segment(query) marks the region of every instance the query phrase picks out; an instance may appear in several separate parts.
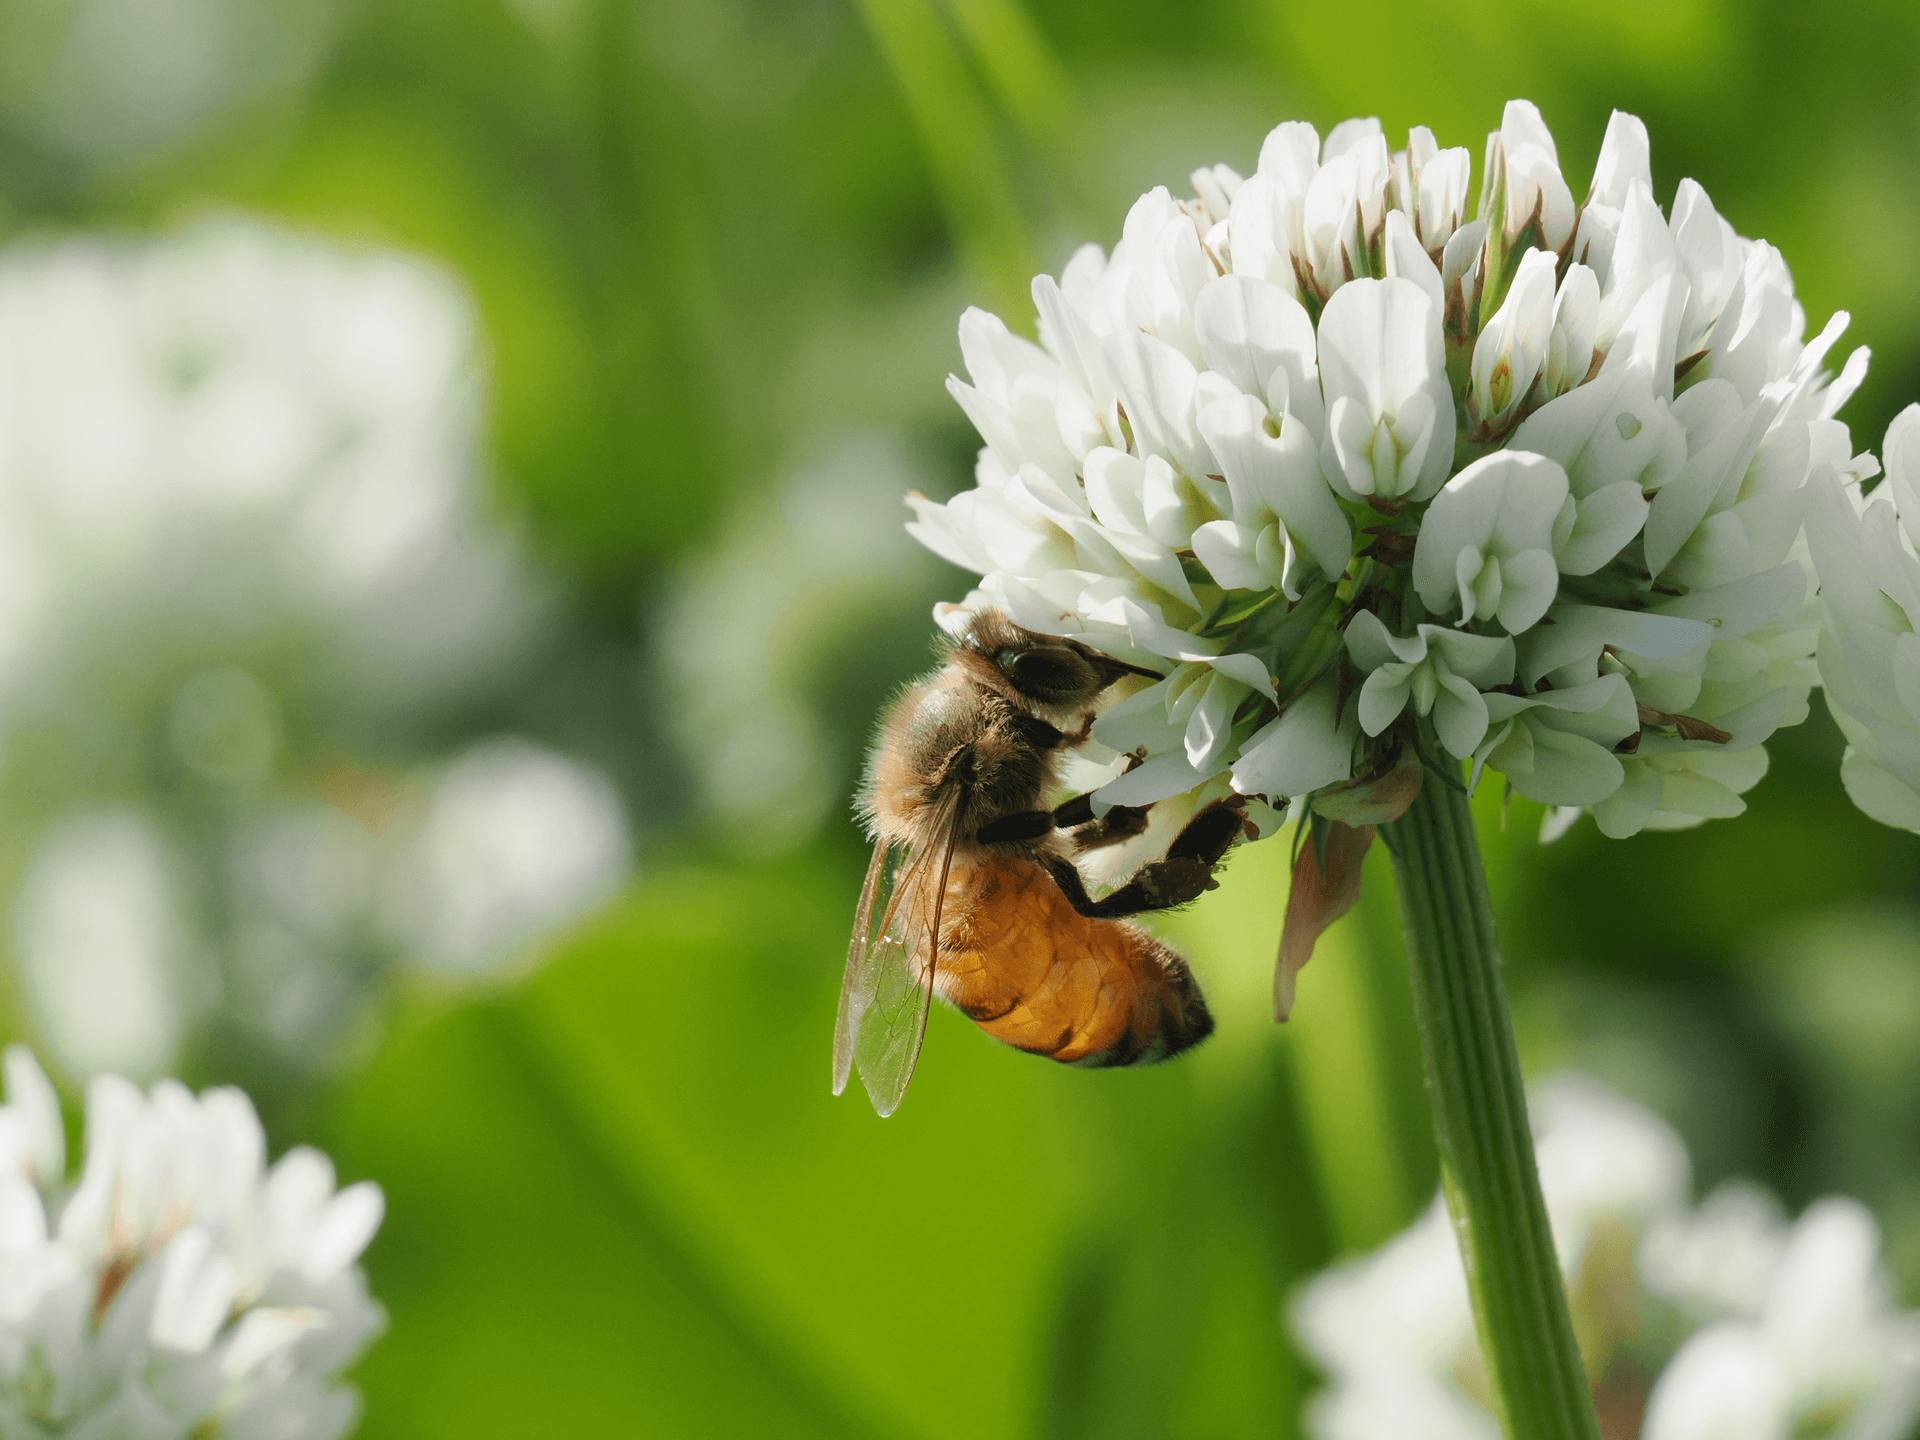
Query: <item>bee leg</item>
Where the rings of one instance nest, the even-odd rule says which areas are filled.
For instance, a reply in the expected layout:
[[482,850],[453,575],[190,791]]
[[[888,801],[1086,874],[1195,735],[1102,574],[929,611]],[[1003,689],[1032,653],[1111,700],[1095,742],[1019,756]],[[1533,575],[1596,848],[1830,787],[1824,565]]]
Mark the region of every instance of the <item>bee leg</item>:
[[1218,864],[1227,850],[1244,833],[1245,823],[1243,818],[1244,798],[1236,795],[1209,804],[1196,813],[1169,847],[1168,856],[1198,859],[1210,867]]
[[1053,821],[1055,828],[1070,829],[1090,823],[1096,818],[1092,809],[1092,792],[1086,792],[1062,804],[1053,811]]
[[1052,812],[1054,828],[1073,831],[1072,840],[1076,852],[1083,852],[1122,842],[1144,831],[1148,822],[1148,807],[1113,806],[1103,816],[1095,817],[1091,804],[1091,791],[1064,803]]
[[981,826],[975,836],[980,843],[990,844],[1035,839],[1051,833],[1055,826],[1055,816],[1049,811],[1028,811],[1001,816]]
[[1046,751],[1077,743],[1085,738],[1072,736],[1042,718],[1028,715],[1015,716],[1012,723],[1026,741],[1039,750]]
[[1147,808],[1115,806],[1103,817],[1074,829],[1070,839],[1077,854],[1121,843],[1144,832],[1148,824],[1148,812]]
[[1179,906],[1192,900],[1209,887],[1209,867],[1196,860],[1183,858],[1155,861],[1142,868],[1127,884],[1096,902],[1088,893],[1077,869],[1065,858],[1042,858],[1042,862],[1075,911],[1092,918],[1112,919]]
[[1058,886],[1077,911],[1094,918],[1114,918],[1170,908],[1187,903],[1214,886],[1210,873],[1243,830],[1239,805],[1230,799],[1213,803],[1196,814],[1171,844],[1165,857],[1144,866],[1129,882],[1097,902],[1090,897],[1076,868],[1062,857],[1043,861]]

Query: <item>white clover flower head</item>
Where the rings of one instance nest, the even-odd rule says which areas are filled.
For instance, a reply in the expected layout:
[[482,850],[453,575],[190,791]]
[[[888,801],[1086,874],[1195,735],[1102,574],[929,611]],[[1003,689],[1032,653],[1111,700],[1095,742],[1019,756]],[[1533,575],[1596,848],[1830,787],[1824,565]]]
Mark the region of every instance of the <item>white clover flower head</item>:
[[[1038,344],[973,310],[960,325],[968,379],[951,385],[984,440],[974,487],[943,505],[915,497],[913,534],[982,577],[964,608],[997,607],[1023,627],[1077,639],[1168,677],[1155,700],[1129,701],[1108,727],[1135,757],[1098,798],[1137,804],[1228,775],[1235,790],[1279,807],[1331,785],[1369,785],[1411,756],[1468,758],[1548,806],[1590,808],[1610,836],[1736,814],[1765,769],[1765,740],[1804,717],[1815,672],[1803,526],[1811,477],[1858,466],[1836,412],[1865,374],[1864,349],[1834,379],[1822,367],[1846,316],[1811,341],[1785,265],[1770,245],[1740,237],[1691,180],[1664,211],[1653,191],[1647,131],[1616,112],[1584,196],[1569,185],[1540,112],[1516,99],[1487,140],[1471,212],[1472,156],[1417,126],[1396,150],[1377,120],[1348,120],[1325,136],[1294,120],[1268,134],[1249,176],[1219,165],[1195,173],[1191,201],[1157,188],[1134,204],[1111,254],[1090,245],[1034,286]],[[1905,810],[1920,829],[1920,723]]]
[[1864,813],[1886,824],[1920,832],[1920,636],[1920,562],[1914,549],[1920,530],[1920,404],[1907,406],[1890,425],[1881,448],[1886,478],[1867,498],[1860,485],[1879,468],[1870,454],[1834,465],[1834,451],[1810,492],[1805,530],[1820,585],[1817,663],[1827,705],[1848,740],[1840,774],[1848,794]]
[[140,1440],[206,1434],[328,1440],[347,1434],[359,1416],[358,1396],[337,1378],[386,1324],[356,1262],[383,1218],[383,1195],[370,1181],[337,1190],[332,1165],[316,1151],[299,1147],[267,1167],[264,1136],[250,1101],[238,1090],[214,1089],[196,1097],[174,1081],[160,1081],[144,1094],[120,1076],[100,1076],[88,1087],[86,1157],[77,1181],[67,1182],[57,1096],[29,1051],[16,1045],[5,1054],[6,1101],[0,1105],[0,1434],[27,1436],[109,1436]]
[[[1920,1314],[1895,1309],[1873,1219],[1856,1201],[1829,1197],[1789,1224],[1776,1199],[1752,1182],[1727,1181],[1696,1205],[1689,1202],[1690,1162],[1682,1141],[1662,1120],[1585,1077],[1562,1075],[1535,1086],[1530,1105],[1542,1186],[1589,1373],[1608,1389],[1614,1410],[1644,1402],[1640,1440],[1745,1440],[1811,1433],[1884,1440],[1908,1434],[1920,1410]],[[1465,1278],[1444,1205],[1438,1198],[1421,1220],[1371,1254],[1321,1273],[1300,1290],[1290,1307],[1291,1328],[1328,1380],[1307,1406],[1306,1431],[1315,1440],[1374,1440],[1385,1434],[1497,1439],[1500,1427],[1488,1410]]]

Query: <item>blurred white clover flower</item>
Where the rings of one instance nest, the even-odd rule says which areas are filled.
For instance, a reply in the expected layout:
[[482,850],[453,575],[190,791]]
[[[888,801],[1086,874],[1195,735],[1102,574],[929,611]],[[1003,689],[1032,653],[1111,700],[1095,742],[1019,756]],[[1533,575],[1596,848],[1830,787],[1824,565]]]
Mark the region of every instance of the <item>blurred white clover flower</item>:
[[250,1101],[237,1089],[211,1089],[196,1097],[176,1082],[163,1079],[144,1094],[124,1078],[104,1074],[88,1086],[85,1163],[69,1183],[58,1098],[29,1051],[16,1045],[5,1053],[6,1101],[0,1105],[0,1433],[23,1440],[166,1440],[216,1434],[236,1440],[335,1440],[358,1420],[359,1397],[337,1378],[386,1324],[356,1262],[381,1222],[384,1198],[371,1181],[337,1190],[331,1162],[314,1150],[297,1147],[268,1168],[262,1129]]
[[934,587],[938,565],[901,533],[894,518],[899,494],[931,483],[929,466],[895,431],[867,429],[823,437],[767,490],[742,497],[711,547],[682,566],[661,610],[654,659],[662,692],[675,697],[664,718],[690,770],[701,805],[739,848],[775,853],[804,841],[842,803],[829,742],[831,691],[821,680],[847,671],[833,656],[863,620],[919,606]]
[[[1815,1434],[1834,1440],[1902,1440],[1920,1413],[1920,1313],[1897,1311],[1878,1255],[1879,1233],[1870,1213],[1852,1199],[1822,1199],[1789,1225],[1773,1197],[1749,1182],[1728,1181],[1695,1206],[1689,1203],[1690,1163],[1680,1137],[1659,1118],[1581,1076],[1559,1076],[1535,1087],[1530,1108],[1544,1193],[1605,1440],[1783,1440]],[[1501,1431],[1489,1409],[1463,1271],[1443,1204],[1438,1199],[1421,1220],[1372,1254],[1322,1273],[1295,1295],[1292,1329],[1328,1380],[1304,1413],[1313,1440],[1390,1440],[1402,1436],[1496,1440]]]
[[116,1069],[143,1076],[165,1071],[191,1029],[216,1015],[301,1065],[324,1066],[364,1002],[367,981],[399,962],[457,978],[499,972],[612,895],[631,871],[632,850],[622,797],[601,771],[522,738],[493,736],[390,786],[379,798],[388,813],[374,822],[318,802],[279,801],[249,808],[215,867],[232,912],[222,929],[190,901],[196,888],[190,858],[149,810],[133,806],[71,811],[39,836],[15,899],[11,937],[36,1025],[56,1063],[75,1076]]
[[[485,498],[481,438],[483,374],[473,311],[455,278],[406,254],[350,249],[229,215],[153,240],[33,239],[0,250],[0,729],[5,818],[31,848],[9,929],[48,1055],[73,1073],[159,1074],[191,1035],[232,1027],[296,1070],[335,1059],[379,976],[403,958],[469,974],[516,955],[608,894],[631,859],[624,817],[603,776],[569,757],[515,740],[488,742],[444,768],[418,740],[513,673],[554,619],[553,589]],[[411,763],[392,767],[370,757],[391,749]]]
[[[542,587],[485,503],[478,484],[481,389],[472,309],[452,278],[408,255],[350,250],[226,215],[174,236],[136,242],[95,239],[25,240],[0,253],[0,541],[7,562],[0,600],[0,714],[13,723],[69,702],[77,690],[112,699],[143,682],[173,690],[193,656],[226,657],[310,673],[321,704],[377,704],[388,713],[430,704],[498,667],[529,639],[544,606]],[[182,707],[232,707],[236,697],[181,692]]]
[[1827,704],[1849,742],[1840,770],[1847,793],[1864,813],[1883,823],[1920,832],[1920,636],[1920,560],[1915,557],[1915,536],[1920,533],[1920,405],[1909,405],[1890,425],[1881,448],[1886,480],[1866,499],[1860,485],[1878,471],[1868,455],[1845,467],[1830,467],[1813,490],[1806,527],[1809,547],[1820,584],[1819,669]]
[[183,901],[179,856],[150,816],[133,807],[75,810],[47,828],[34,848],[13,904],[11,944],[21,964],[24,991],[58,1063],[76,1075],[119,1069],[146,1076],[162,1071],[174,1057],[194,1007],[192,989],[195,935]]
[[1766,768],[1765,739],[1804,718],[1815,673],[1807,573],[1797,546],[1810,473],[1856,463],[1837,410],[1863,378],[1868,354],[1856,350],[1836,380],[1821,368],[1848,318],[1840,314],[1810,343],[1786,266],[1772,246],[1737,235],[1690,180],[1664,214],[1653,195],[1644,125],[1616,111],[1585,199],[1576,204],[1536,107],[1514,100],[1488,141],[1476,216],[1466,210],[1471,157],[1419,128],[1394,152],[1376,120],[1347,120],[1324,138],[1300,121],[1276,127],[1247,178],[1222,165],[1195,173],[1191,200],[1158,187],[1135,202],[1111,255],[1091,245],[1034,284],[1039,344],[975,309],[959,325],[968,378],[949,387],[983,437],[974,488],[941,505],[915,495],[910,530],[932,550],[984,577],[962,606],[936,612],[949,628],[981,606],[1164,672],[1182,697],[1214,671],[1187,711],[1148,733],[1126,705],[1095,725],[1094,736],[1138,762],[1100,791],[1100,801],[1138,805],[1175,796],[1220,773],[1276,806],[1323,786],[1384,776],[1409,748],[1498,770],[1518,792],[1552,806],[1588,807],[1614,837],[1737,813]]
[[439,970],[468,974],[495,967],[608,898],[627,877],[632,860],[622,798],[605,776],[563,755],[522,739],[496,738],[470,747],[449,764],[428,793],[417,820],[399,836],[398,854],[387,875],[385,900],[389,921],[414,960]]

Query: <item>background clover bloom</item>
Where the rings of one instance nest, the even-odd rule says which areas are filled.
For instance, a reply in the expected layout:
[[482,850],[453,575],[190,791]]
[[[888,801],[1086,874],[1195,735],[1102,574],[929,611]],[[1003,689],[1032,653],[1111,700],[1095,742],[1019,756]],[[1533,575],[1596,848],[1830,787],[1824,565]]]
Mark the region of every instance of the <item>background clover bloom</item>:
[[358,1396],[335,1378],[386,1324],[356,1262],[383,1218],[382,1192],[368,1181],[336,1191],[333,1167],[318,1151],[297,1147],[268,1168],[261,1125],[243,1092],[217,1088],[197,1096],[165,1079],[145,1094],[117,1075],[97,1078],[88,1091],[86,1157],[78,1179],[68,1183],[58,1098],[29,1051],[15,1045],[5,1053],[6,1102],[0,1106],[0,1431],[10,1436],[168,1440],[191,1433],[243,1440],[334,1440],[358,1419]]
[[1849,742],[1840,770],[1847,792],[1863,812],[1884,823],[1920,832],[1920,639],[1913,633],[1920,614],[1920,559],[1915,559],[1914,534],[1920,526],[1920,405],[1911,405],[1890,424],[1882,449],[1886,477],[1869,499],[1862,496],[1859,483],[1878,472],[1871,456],[1828,473],[1816,487],[1807,525],[1809,548],[1821,581],[1819,666],[1826,702]]
[[[1920,1410],[1920,1315],[1894,1307],[1872,1215],[1850,1198],[1826,1197],[1790,1224],[1772,1195],[1749,1181],[1727,1180],[1696,1204],[1690,1198],[1690,1160],[1680,1137],[1660,1118],[1583,1077],[1564,1074],[1541,1083],[1532,1098],[1541,1176],[1605,1440],[1710,1440],[1818,1434],[1868,1440],[1905,1436]],[[1375,1252],[1316,1276],[1294,1297],[1292,1327],[1328,1377],[1304,1417],[1312,1440],[1377,1440],[1392,1435],[1494,1440],[1500,1429],[1487,1409],[1465,1279],[1443,1206],[1437,1202],[1421,1220]]]
[[1394,150],[1376,120],[1347,120],[1324,138],[1299,121],[1276,127],[1247,178],[1222,165],[1195,173],[1190,200],[1159,187],[1136,201],[1111,254],[1090,245],[1034,286],[1039,344],[972,310],[959,330],[969,380],[950,384],[983,439],[973,488],[943,505],[915,496],[913,532],[941,555],[982,574],[964,608],[998,607],[1028,629],[1069,635],[1170,676],[1163,722],[1110,724],[1096,738],[1135,757],[1098,798],[1137,806],[1187,791],[1221,773],[1277,808],[1312,789],[1385,775],[1407,750],[1473,761],[1548,806],[1586,806],[1614,837],[1734,814],[1766,768],[1765,739],[1806,716],[1816,630],[1799,538],[1811,473],[1854,464],[1847,428],[1833,416],[1865,374],[1864,349],[1834,378],[1823,367],[1846,315],[1809,340],[1787,267],[1771,245],[1739,236],[1689,179],[1664,211],[1653,194],[1644,125],[1616,111],[1584,199],[1575,201],[1537,109],[1515,100],[1487,142],[1472,219],[1466,207],[1471,157],[1418,127]]
[[0,889],[22,988],[49,1063],[71,1075],[163,1073],[210,1029],[245,1035],[264,1075],[319,1075],[337,1066],[388,976],[409,963],[459,975],[497,971],[612,892],[630,868],[625,800],[597,767],[513,733],[471,733],[454,718],[498,695],[556,625],[565,594],[488,502],[482,424],[486,376],[471,302],[451,275],[400,251],[348,247],[231,214],[152,238],[25,238],[0,252],[0,742],[13,762],[0,777],[0,807],[31,848]]

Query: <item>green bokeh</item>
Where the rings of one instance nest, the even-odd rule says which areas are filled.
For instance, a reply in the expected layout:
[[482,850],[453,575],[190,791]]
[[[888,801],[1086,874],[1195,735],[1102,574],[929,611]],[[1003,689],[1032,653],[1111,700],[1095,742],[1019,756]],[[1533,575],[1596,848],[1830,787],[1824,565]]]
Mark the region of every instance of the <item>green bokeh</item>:
[[[1023,329],[1026,268],[1115,235],[1132,195],[1217,159],[1247,169],[1272,123],[1379,113],[1393,136],[1415,122],[1475,151],[1512,94],[1541,104],[1578,193],[1614,105],[1647,119],[1661,193],[1695,175],[1742,233],[1768,236],[1792,264],[1813,327],[1845,307],[1876,362],[1848,418],[1863,449],[1920,387],[1920,12],[1906,4],[1660,3],[1167,6],[1139,0],[383,0],[346,9],[336,47],[305,93],[232,114],[138,165],[81,174],[2,134],[10,234],[51,226],[161,227],[217,206],[439,256],[471,287],[486,337],[494,500],[579,594],[572,651],[597,696],[631,691],[670,575],[826,433],[883,425],[942,458],[946,489],[966,484],[972,440],[942,388],[963,306],[996,303]],[[850,820],[772,862],[692,804],[658,720],[678,699],[652,682],[602,714],[530,673],[527,706],[559,710],[641,799],[649,842],[633,889],[554,950],[533,980],[476,995],[400,991],[367,1068],[277,1117],[276,1149],[309,1138],[387,1188],[390,1216],[366,1263],[393,1325],[360,1368],[370,1437],[594,1436],[1209,1437],[1292,1434],[1311,1377],[1279,1323],[1290,1287],[1332,1256],[1379,1242],[1427,1203],[1435,1173],[1386,865],[1373,858],[1362,909],[1326,937],[1286,1031],[1266,1022],[1268,974],[1285,897],[1283,843],[1237,857],[1222,890],[1166,928],[1194,958],[1222,1028],[1193,1058],[1139,1075],[1062,1072],[996,1047],[951,1013],[938,1014],[908,1104],[889,1122],[826,1089],[832,1006],[862,860]],[[1755,1173],[1797,1204],[1840,1188],[1877,1207],[1907,1302],[1920,1301],[1920,843],[1860,818],[1837,789],[1838,737],[1817,702],[1737,821],[1616,844],[1585,828],[1542,851],[1537,806],[1480,797],[1526,1060],[1537,1071],[1577,1063],[1663,1110],[1693,1144],[1699,1180]],[[871,706],[926,660],[920,625],[875,612],[821,643],[864,653],[819,680],[845,788]]]

